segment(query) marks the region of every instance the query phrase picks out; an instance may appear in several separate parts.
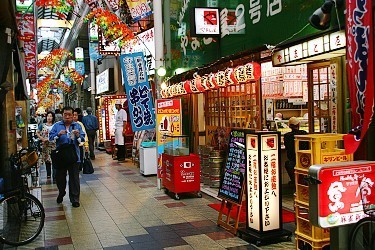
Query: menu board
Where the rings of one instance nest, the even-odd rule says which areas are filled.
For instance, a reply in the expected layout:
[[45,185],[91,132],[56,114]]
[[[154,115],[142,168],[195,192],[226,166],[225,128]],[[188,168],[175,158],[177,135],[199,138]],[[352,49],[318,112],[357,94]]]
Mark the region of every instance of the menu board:
[[242,193],[245,171],[246,166],[245,143],[245,131],[243,130],[232,129],[230,133],[229,143],[228,148],[228,154],[224,172],[221,179],[218,197],[231,201],[238,204],[242,204]]

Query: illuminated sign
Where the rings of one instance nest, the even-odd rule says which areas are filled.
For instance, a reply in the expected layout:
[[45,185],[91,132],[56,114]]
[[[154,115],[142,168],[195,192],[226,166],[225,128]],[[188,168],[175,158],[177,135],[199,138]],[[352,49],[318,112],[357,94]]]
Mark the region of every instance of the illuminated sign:
[[295,45],[285,49],[280,50],[275,52],[272,57],[273,65],[275,66],[307,58],[313,56],[318,55],[335,50],[343,48],[346,46],[345,31],[340,31],[314,39],[308,41],[300,44]]
[[[363,211],[363,201],[370,201],[373,205],[375,196],[371,191],[375,189],[375,161],[359,161],[357,162],[351,162],[315,165],[311,166],[308,174],[322,183],[314,185],[309,185],[310,201],[310,220],[312,224],[324,228],[328,228],[355,223],[366,216]],[[361,187],[362,191],[368,188],[367,193],[362,193],[367,196],[361,196]]]
[[219,13],[218,9],[210,8],[195,8],[194,11],[195,16],[194,20],[195,28],[195,34],[198,35],[219,35],[220,33],[220,20]]

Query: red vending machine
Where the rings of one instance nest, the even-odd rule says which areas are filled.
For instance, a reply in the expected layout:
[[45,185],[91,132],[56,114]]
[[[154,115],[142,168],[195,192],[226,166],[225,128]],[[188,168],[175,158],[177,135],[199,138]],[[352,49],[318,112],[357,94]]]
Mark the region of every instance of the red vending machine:
[[180,200],[179,193],[196,192],[198,197],[202,197],[200,190],[200,160],[198,155],[192,154],[185,156],[175,156],[166,154],[162,154],[162,167],[164,175],[163,176],[162,183],[166,190],[166,193],[171,192],[175,193],[175,199]]
[[179,194],[182,193],[195,192],[198,197],[202,197],[200,190],[200,160],[198,155],[192,154],[189,153],[188,140],[188,136],[166,136],[166,139],[164,147],[164,152],[162,155],[162,168],[163,174],[162,185],[166,188],[166,193],[171,192],[175,194],[174,198],[178,200],[180,199]]

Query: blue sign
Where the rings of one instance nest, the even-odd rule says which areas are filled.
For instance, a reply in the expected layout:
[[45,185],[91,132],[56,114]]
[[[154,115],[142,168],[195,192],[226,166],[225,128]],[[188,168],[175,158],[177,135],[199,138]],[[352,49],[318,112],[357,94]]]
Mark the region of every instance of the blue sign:
[[76,72],[80,74],[81,76],[85,75],[85,66],[84,62],[76,62],[75,64],[75,68]]
[[147,69],[143,53],[141,52],[130,54],[124,54],[120,56],[120,61],[125,91],[127,95],[129,106],[130,117],[133,131],[137,131],[155,128],[155,124],[154,103],[152,96],[150,85],[148,81]]
[[102,58],[102,55],[99,54],[98,46],[98,42],[90,42],[89,45],[89,51],[90,59],[95,61]]

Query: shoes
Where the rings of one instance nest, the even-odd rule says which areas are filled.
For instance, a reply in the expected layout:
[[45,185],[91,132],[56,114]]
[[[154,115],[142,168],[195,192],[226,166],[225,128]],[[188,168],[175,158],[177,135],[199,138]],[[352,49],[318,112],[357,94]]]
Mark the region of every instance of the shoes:
[[125,162],[125,158],[120,158],[119,160],[118,158],[118,162]]
[[63,202],[63,197],[65,196],[65,192],[64,194],[59,194],[56,200],[57,203],[60,204]]
[[114,157],[113,160],[118,160],[118,158],[116,157]]
[[49,175],[47,175],[48,180],[50,178],[52,177]]
[[72,202],[72,206],[75,207],[80,207],[80,203],[78,202]]

